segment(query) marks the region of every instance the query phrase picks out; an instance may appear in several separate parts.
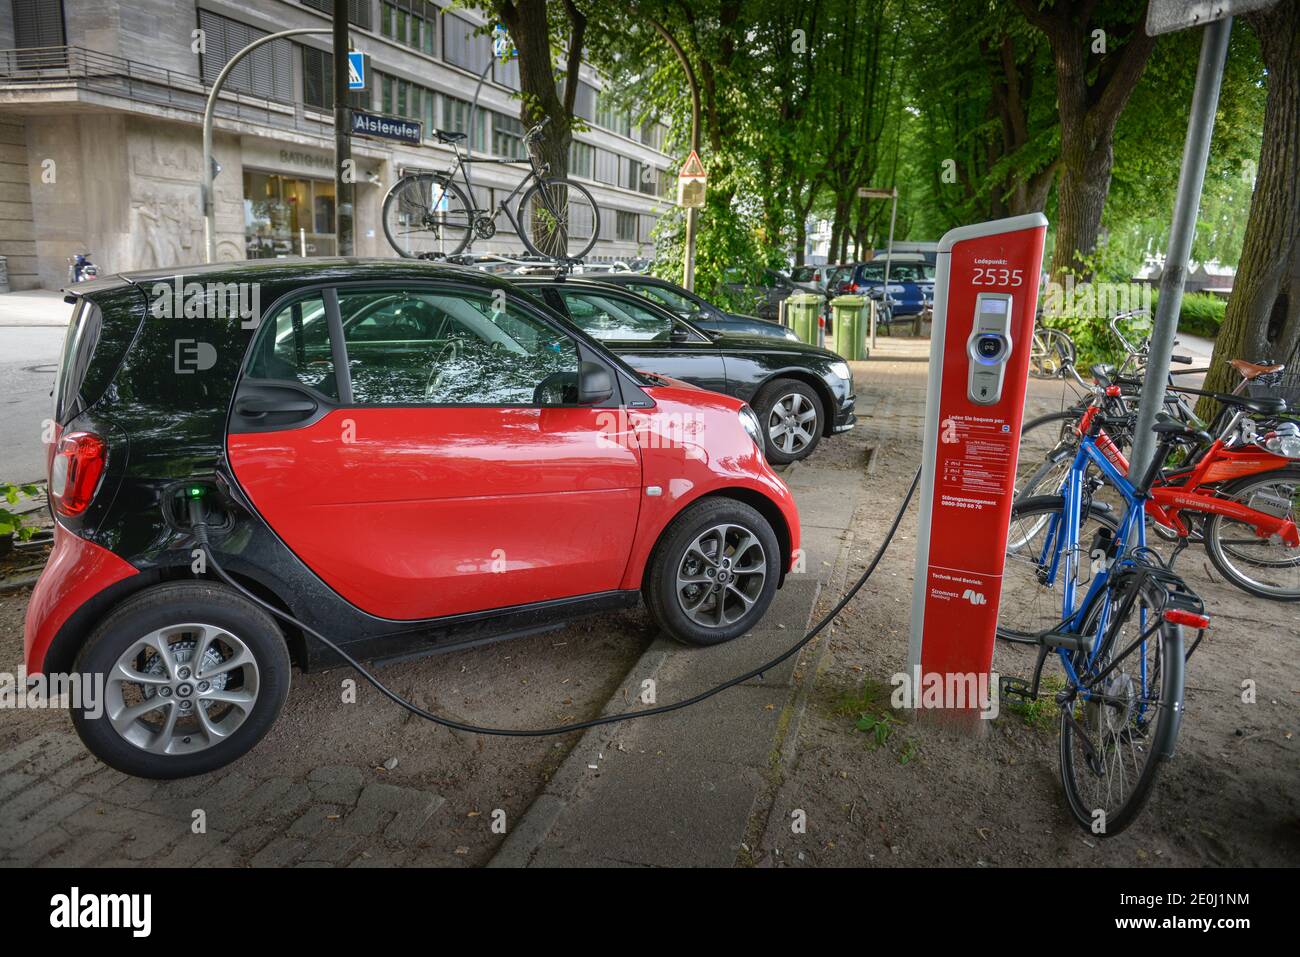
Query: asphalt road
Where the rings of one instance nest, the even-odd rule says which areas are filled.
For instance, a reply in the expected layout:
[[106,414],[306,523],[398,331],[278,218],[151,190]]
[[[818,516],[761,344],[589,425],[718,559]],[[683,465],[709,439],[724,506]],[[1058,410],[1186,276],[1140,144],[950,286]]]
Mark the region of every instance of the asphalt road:
[[50,417],[52,408],[51,392],[65,331],[63,326],[0,326],[0,481],[31,482],[45,477],[45,451],[42,441],[42,423]]

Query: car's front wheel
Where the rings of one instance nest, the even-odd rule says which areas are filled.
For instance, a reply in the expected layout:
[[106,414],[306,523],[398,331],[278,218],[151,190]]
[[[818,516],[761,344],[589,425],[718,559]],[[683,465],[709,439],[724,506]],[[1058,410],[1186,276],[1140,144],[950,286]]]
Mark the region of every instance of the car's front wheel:
[[193,581],[163,584],[128,598],[102,621],[76,659],[76,673],[103,679],[101,700],[75,702],[71,715],[78,735],[99,760],[125,773],[151,778],[177,778],[209,772],[227,764],[250,750],[267,732],[284,704],[290,683],[290,661],[281,631],[268,614],[224,585]]
[[811,454],[820,440],[824,425],[824,411],[822,403],[815,390],[809,384],[793,379],[780,379],[764,387],[754,401],[753,405],[763,426],[765,441],[765,451],[768,461],[777,464],[787,464],[804,458]]
[[645,592],[648,607],[655,622],[675,638],[688,644],[711,645],[730,640],[750,630],[765,613],[775,595],[780,575],[780,548],[775,532],[763,515],[749,505],[729,499],[707,499],[690,506],[667,527],[652,557]]

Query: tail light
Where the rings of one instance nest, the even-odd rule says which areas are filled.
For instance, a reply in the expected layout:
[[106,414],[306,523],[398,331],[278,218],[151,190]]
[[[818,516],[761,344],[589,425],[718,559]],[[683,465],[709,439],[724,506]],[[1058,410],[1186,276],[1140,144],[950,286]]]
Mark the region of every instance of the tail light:
[[49,497],[56,511],[61,515],[72,516],[82,514],[93,499],[106,461],[106,445],[98,435],[88,432],[74,432],[60,437],[52,462],[49,484]]
[[1166,622],[1200,630],[1208,628],[1210,623],[1210,616],[1180,609],[1166,609],[1163,613],[1163,617]]
[[847,294],[856,294],[858,291],[858,286],[856,282],[850,282],[847,287]]

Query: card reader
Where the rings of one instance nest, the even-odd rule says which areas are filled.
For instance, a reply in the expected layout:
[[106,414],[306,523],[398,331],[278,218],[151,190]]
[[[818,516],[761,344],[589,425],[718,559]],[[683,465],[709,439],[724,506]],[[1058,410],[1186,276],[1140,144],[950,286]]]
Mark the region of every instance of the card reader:
[[977,297],[974,322],[968,344],[969,359],[968,397],[972,403],[991,406],[1000,400],[1003,387],[1005,367],[1011,353],[1010,333],[1012,314],[1012,298],[1011,294],[980,292]]

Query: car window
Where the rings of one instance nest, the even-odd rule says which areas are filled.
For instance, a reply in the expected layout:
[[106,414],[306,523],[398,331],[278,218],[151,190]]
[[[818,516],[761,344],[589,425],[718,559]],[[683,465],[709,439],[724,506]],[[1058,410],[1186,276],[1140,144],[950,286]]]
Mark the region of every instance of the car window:
[[[890,263],[890,282],[911,282],[922,281],[925,277],[923,268],[920,264],[910,263]],[[862,274],[865,281],[883,282],[885,267],[885,262],[881,260],[862,266]]]
[[262,324],[247,374],[255,378],[295,382],[312,388],[331,398],[339,397],[323,298],[319,294],[287,304]]
[[669,317],[639,306],[626,300],[580,290],[564,289],[559,292],[574,323],[594,338],[602,340],[629,341],[669,341],[674,323]]
[[355,401],[359,404],[442,405],[551,405],[576,403],[579,360],[576,342],[517,305],[478,291],[373,290],[340,292],[339,303]]
[[662,287],[647,284],[627,283],[629,288],[664,307],[676,314],[687,318],[698,315],[701,311],[699,304],[673,290]]

